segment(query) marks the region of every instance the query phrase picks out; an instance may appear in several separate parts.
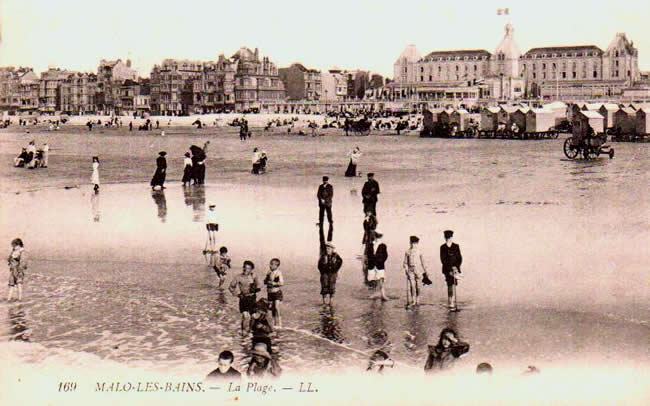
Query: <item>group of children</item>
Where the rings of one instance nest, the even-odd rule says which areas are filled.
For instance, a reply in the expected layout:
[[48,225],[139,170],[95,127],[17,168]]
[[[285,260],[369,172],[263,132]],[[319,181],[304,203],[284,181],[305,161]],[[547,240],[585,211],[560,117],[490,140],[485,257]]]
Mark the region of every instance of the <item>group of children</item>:
[[26,148],[23,148],[20,154],[14,158],[14,167],[27,167],[28,169],[43,168],[47,168],[49,157],[49,147],[47,143],[43,144],[42,148],[37,150],[35,145],[35,141],[31,140]]

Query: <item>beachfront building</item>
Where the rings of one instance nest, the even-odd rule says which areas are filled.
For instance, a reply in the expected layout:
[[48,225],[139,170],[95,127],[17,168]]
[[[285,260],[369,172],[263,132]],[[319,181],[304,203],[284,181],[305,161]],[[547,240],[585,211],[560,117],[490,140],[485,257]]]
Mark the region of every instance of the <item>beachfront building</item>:
[[255,109],[259,109],[263,103],[283,101],[286,99],[286,93],[284,85],[280,79],[277,66],[267,57],[260,58],[257,47],[254,52],[244,46],[231,57],[231,61],[235,64],[236,68],[234,89],[235,91],[235,109],[238,111],[245,111]]
[[335,67],[325,72],[321,72],[321,85],[322,83],[321,101],[326,103],[346,100],[348,92],[347,85],[348,87],[347,77],[341,69]]
[[52,115],[61,110],[61,85],[72,73],[72,72],[58,68],[49,68],[48,71],[42,73],[40,78],[39,101],[39,111],[43,114],[48,114]]
[[640,73],[638,67],[638,51],[628,39],[624,33],[618,33],[605,52],[595,45],[534,48],[522,56],[521,65],[521,72],[526,81],[527,96],[534,97],[562,99],[590,99],[604,97],[609,98],[622,95],[624,90],[631,87],[640,80]]
[[16,68],[14,67],[4,67],[0,69],[0,111],[6,111],[15,114],[25,110],[29,111],[33,110],[34,102],[36,105],[38,109],[38,95],[39,91],[38,82],[38,78],[31,68],[23,67]]
[[394,63],[394,83],[390,86],[387,98],[394,100],[433,101],[461,100],[465,101],[492,100],[510,100],[524,98],[561,99],[579,99],[622,96],[624,89],[634,87],[641,77],[638,67],[638,51],[623,33],[618,33],[605,52],[593,45],[533,48],[522,55],[514,37],[514,28],[507,23],[504,37],[493,53],[483,49],[469,50],[433,51],[422,58],[414,45],[409,45]]
[[322,79],[320,70],[310,69],[299,63],[295,63],[286,68],[280,68],[278,71],[279,76],[285,87],[287,99],[291,101],[304,100],[309,101],[321,99],[322,89]]
[[198,61],[166,59],[159,65],[155,65],[151,72],[151,109],[153,114],[168,115],[178,115],[187,114],[194,104],[194,100],[200,100],[200,97],[195,97],[196,93],[200,95],[201,89],[195,86],[195,82],[200,83],[203,72],[203,63]]
[[67,76],[59,85],[59,93],[60,97],[59,108],[61,112],[74,115],[80,115],[94,113],[97,111],[96,101],[97,85],[97,75],[91,73],[69,72]]
[[136,69],[132,68],[131,61],[127,59],[125,63],[120,59],[111,61],[102,59],[97,70],[97,87],[96,102],[98,111],[105,114],[121,114],[121,99],[120,92],[123,85],[127,80],[137,82],[138,78],[138,73]]

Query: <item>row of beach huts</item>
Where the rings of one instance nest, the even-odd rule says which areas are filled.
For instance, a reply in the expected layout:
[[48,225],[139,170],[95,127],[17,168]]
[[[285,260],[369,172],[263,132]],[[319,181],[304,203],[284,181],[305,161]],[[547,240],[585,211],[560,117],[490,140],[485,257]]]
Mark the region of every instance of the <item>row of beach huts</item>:
[[441,109],[424,111],[422,136],[443,137],[471,137],[528,139],[557,138],[560,133],[581,133],[591,126],[595,133],[607,133],[619,140],[639,140],[650,136],[650,105],[599,103],[573,103],[569,105],[562,102],[555,102],[536,108],[532,108],[526,105],[503,105],[485,108],[479,113],[470,113],[463,109]]

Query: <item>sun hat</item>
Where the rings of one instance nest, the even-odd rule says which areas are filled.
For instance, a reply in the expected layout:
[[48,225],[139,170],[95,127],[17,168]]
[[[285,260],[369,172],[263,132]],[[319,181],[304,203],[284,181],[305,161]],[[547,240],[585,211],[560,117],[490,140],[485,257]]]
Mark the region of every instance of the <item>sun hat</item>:
[[268,351],[267,348],[266,344],[262,343],[257,343],[254,347],[251,353],[254,355],[258,355],[263,357],[267,359],[271,359],[271,356]]

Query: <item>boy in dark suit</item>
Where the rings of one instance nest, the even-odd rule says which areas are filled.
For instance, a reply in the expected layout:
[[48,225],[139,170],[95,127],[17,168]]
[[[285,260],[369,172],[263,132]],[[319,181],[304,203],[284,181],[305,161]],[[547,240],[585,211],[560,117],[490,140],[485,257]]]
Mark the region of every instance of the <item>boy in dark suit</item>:
[[459,245],[453,242],[453,231],[451,230],[444,231],[445,244],[441,245],[440,250],[440,258],[442,265],[442,271],[447,285],[448,299],[448,306],[450,310],[457,310],[456,295],[456,288],[458,276],[461,272],[460,267],[462,262],[462,258]]

